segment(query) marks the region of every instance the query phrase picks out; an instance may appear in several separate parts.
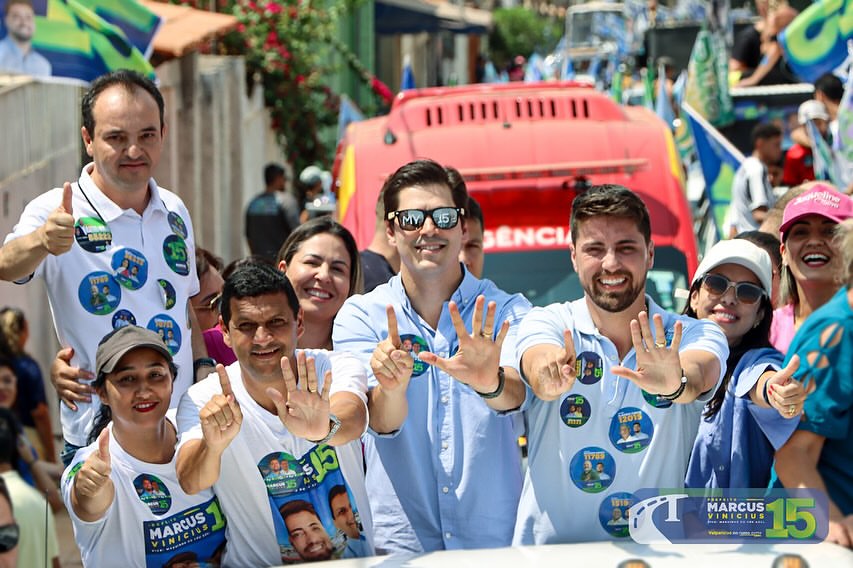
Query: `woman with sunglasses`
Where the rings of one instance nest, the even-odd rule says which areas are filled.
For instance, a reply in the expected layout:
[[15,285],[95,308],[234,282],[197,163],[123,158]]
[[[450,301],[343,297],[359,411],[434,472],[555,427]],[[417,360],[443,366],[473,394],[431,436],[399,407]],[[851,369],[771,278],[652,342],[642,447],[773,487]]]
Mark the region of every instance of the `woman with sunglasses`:
[[838,223],[853,216],[853,200],[824,182],[813,184],[808,190],[791,200],[785,207],[780,228],[783,263],[780,287],[780,307],[775,310],[770,335],[772,345],[782,352],[786,352],[796,332],[809,315],[828,301],[841,288],[843,268],[840,261],[841,253],[834,238]]
[[170,352],[157,333],[129,324],[111,332],[101,340],[96,353],[96,377],[93,387],[103,402],[89,436],[90,445],[78,451],[63,475],[62,490],[84,566],[136,567],[169,565],[174,557],[191,553],[204,565],[218,566],[225,542],[225,522],[214,494],[209,489],[190,496],[182,490],[175,471],[176,426],[166,416],[177,371]]
[[734,239],[717,243],[707,254],[694,275],[685,314],[700,319],[708,319],[718,324],[726,335],[730,349],[726,372],[718,390],[706,406],[691,456],[685,482],[686,487],[731,488],[767,487],[769,481],[774,451],[785,443],[796,427],[805,397],[802,385],[790,379],[799,361],[793,360],[783,370],[781,354],[769,345],[769,331],[772,314],[770,299],[772,284],[771,262],[767,253],[749,241]]
[[344,227],[329,217],[325,216],[307,221],[295,229],[282,246],[278,256],[278,267],[289,279],[295,291],[303,313],[304,332],[298,339],[298,348],[332,349],[332,327],[335,317],[346,299],[356,293],[361,293],[363,287],[359,252],[352,234]]

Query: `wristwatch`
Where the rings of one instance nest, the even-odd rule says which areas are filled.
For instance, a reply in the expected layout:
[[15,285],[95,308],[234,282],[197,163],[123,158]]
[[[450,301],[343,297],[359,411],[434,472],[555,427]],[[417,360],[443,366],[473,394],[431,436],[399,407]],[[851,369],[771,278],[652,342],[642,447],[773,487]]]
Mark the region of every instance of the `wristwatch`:
[[202,367],[206,367],[215,368],[217,363],[213,358],[207,357],[203,357],[194,360],[193,365],[193,380],[194,382],[198,380],[197,374],[199,369]]
[[330,428],[329,433],[325,437],[320,440],[316,441],[311,442],[319,445],[320,444],[325,444],[329,442],[335,435],[341,427],[341,421],[335,414],[329,413]]

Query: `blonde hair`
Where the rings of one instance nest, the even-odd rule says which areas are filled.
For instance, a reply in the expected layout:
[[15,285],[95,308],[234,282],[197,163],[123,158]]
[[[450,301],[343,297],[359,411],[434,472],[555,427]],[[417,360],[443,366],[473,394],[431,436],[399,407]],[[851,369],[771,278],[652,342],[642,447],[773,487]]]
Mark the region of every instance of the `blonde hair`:
[[26,321],[22,312],[18,308],[5,307],[0,312],[0,346],[1,348],[5,342],[5,348],[9,351],[8,355],[17,356],[21,355],[23,351],[21,339],[26,328]]

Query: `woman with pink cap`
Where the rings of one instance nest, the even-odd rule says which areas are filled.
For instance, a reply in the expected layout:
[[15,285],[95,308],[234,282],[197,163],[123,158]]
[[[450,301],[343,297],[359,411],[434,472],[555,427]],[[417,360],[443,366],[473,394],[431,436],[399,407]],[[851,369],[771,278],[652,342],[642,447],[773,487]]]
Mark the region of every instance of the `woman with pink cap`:
[[827,183],[816,183],[807,191],[790,201],[785,208],[780,229],[781,250],[783,259],[780,293],[780,307],[774,311],[770,337],[772,345],[785,354],[796,331],[810,314],[829,300],[841,286],[841,252],[834,238],[837,224],[853,216],[853,202],[850,197],[839,192]]

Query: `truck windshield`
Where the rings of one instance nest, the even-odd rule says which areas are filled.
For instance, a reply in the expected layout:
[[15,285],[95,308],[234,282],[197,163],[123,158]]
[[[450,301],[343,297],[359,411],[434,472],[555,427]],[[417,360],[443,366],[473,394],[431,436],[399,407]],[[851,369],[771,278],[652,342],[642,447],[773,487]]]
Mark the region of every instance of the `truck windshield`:
[[[569,251],[565,249],[515,252],[489,253],[485,258],[484,277],[494,281],[500,289],[510,293],[523,293],[535,306],[543,306],[557,302],[572,301],[583,297],[583,291],[572,265]],[[686,300],[675,297],[675,289],[688,289],[687,263],[684,255],[673,247],[656,247],[654,267],[648,274],[646,285],[647,293],[665,310],[679,312],[683,309]]]

